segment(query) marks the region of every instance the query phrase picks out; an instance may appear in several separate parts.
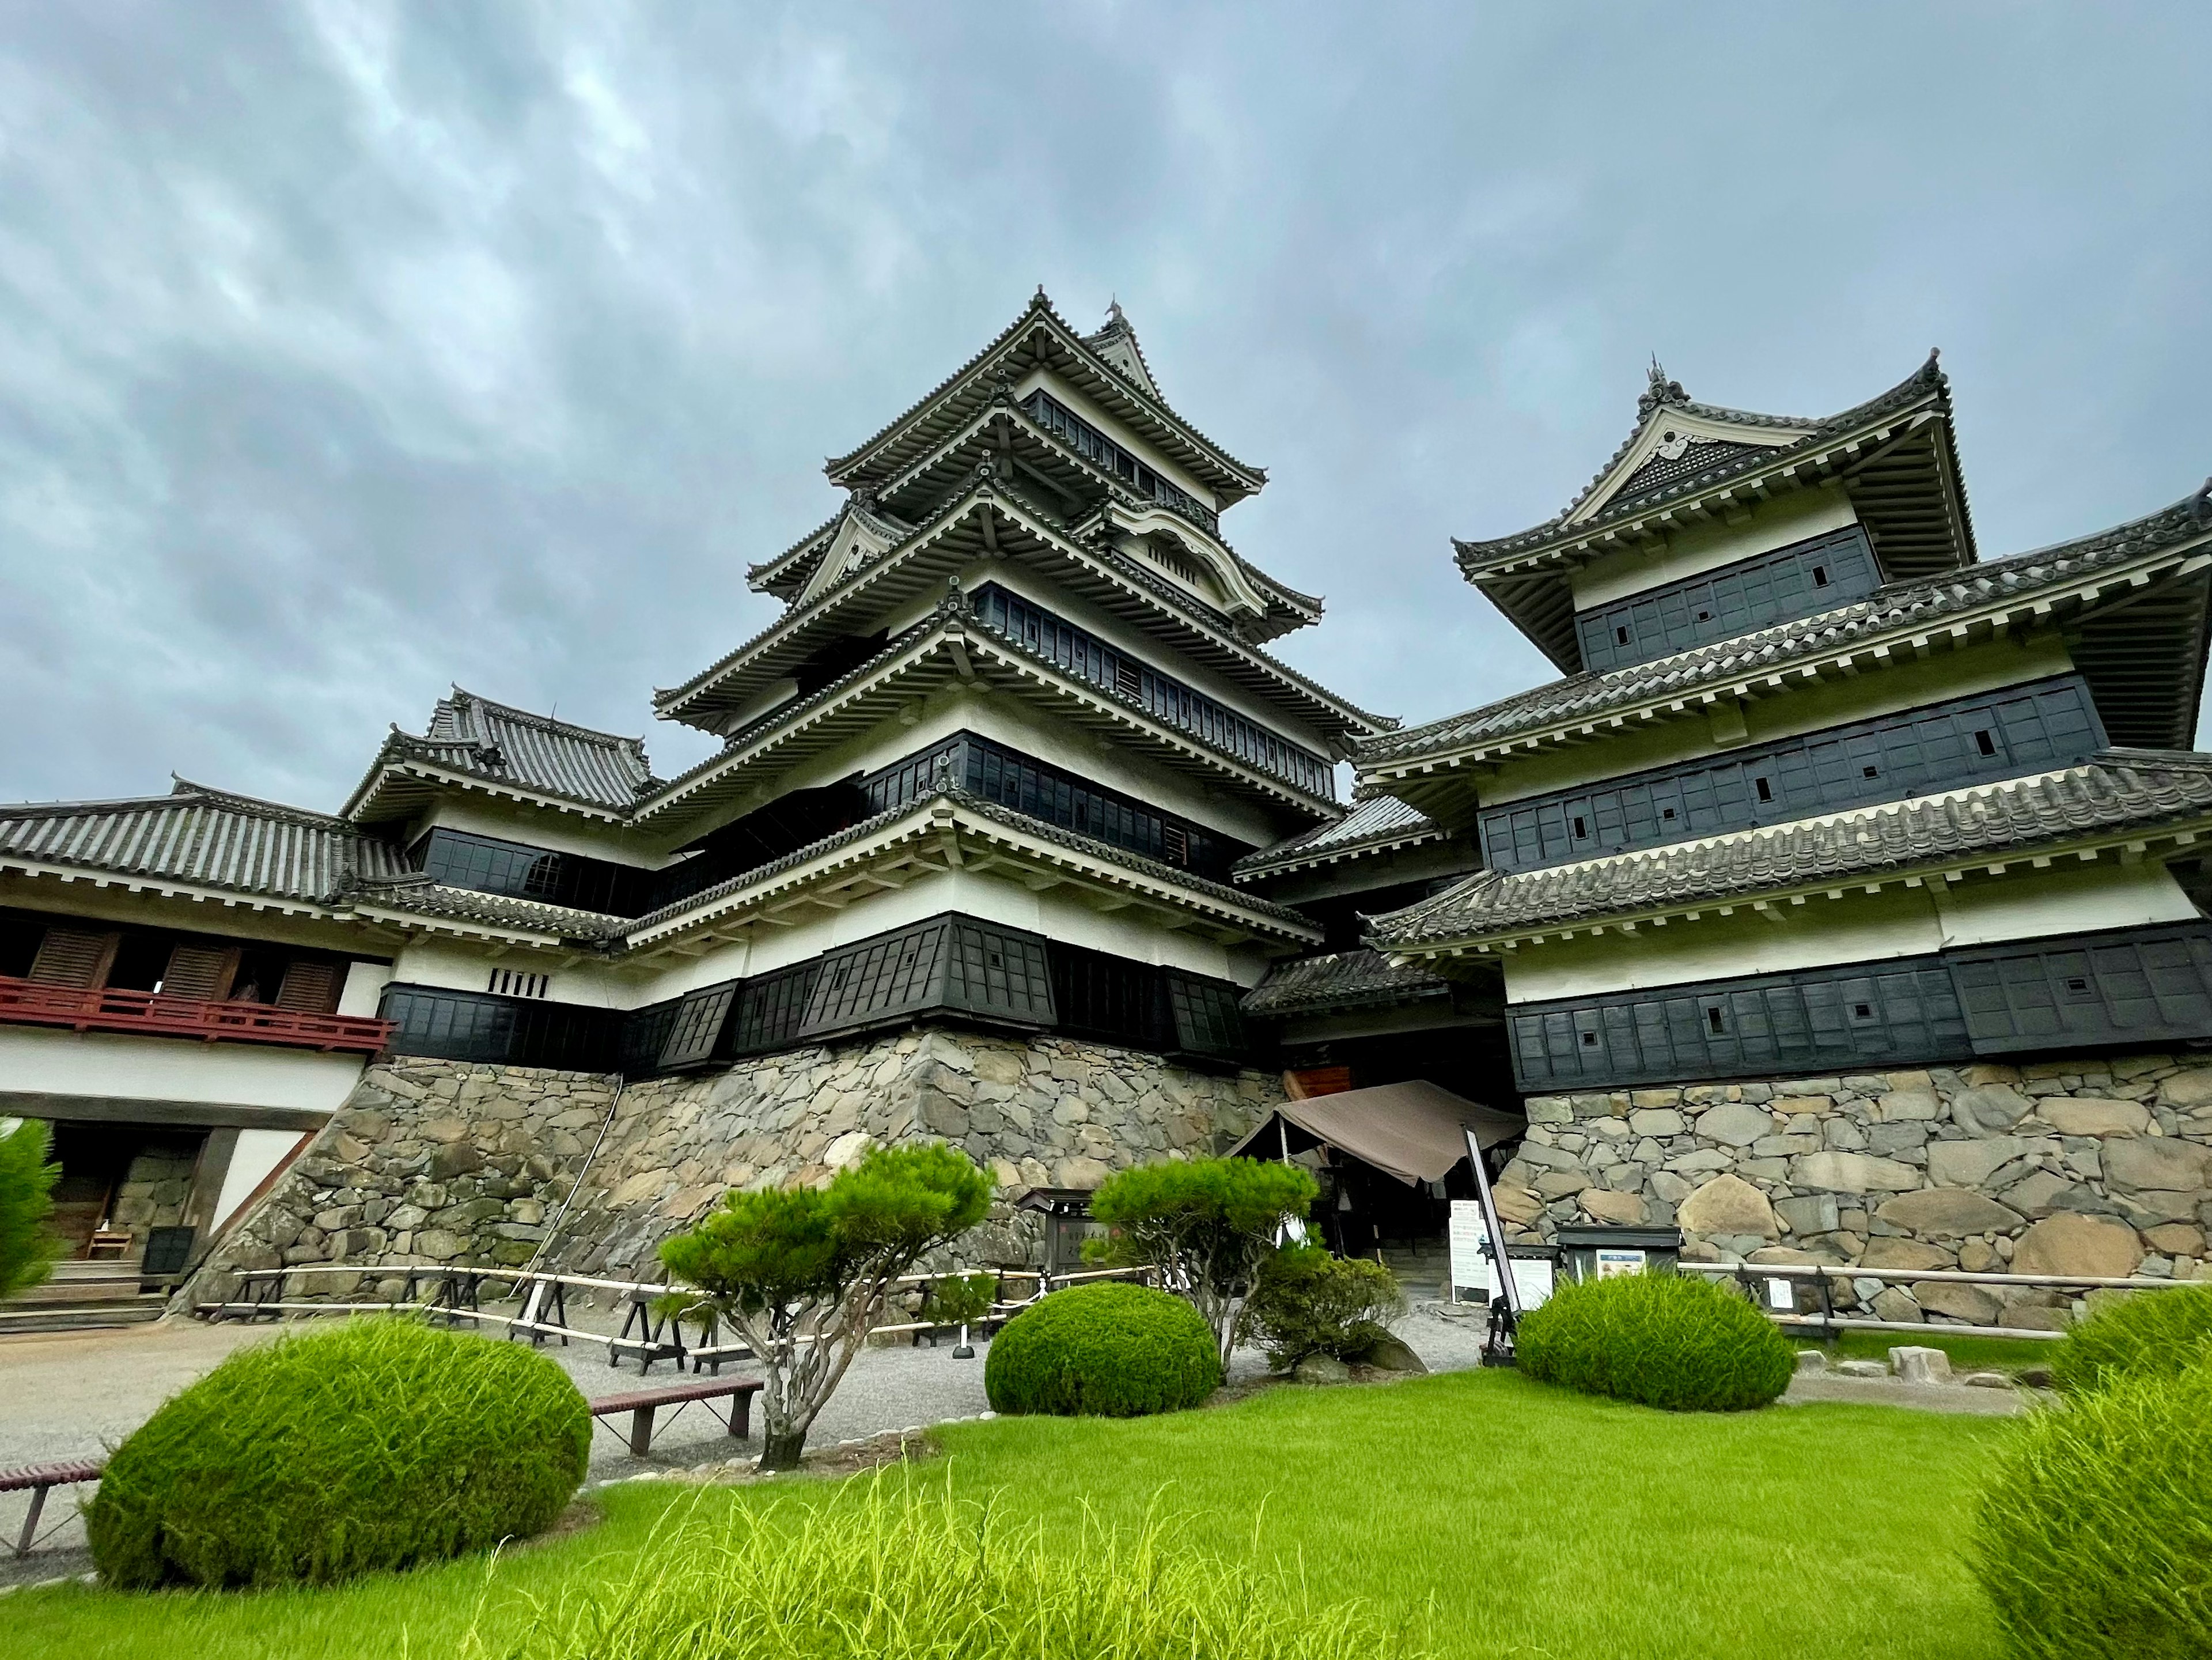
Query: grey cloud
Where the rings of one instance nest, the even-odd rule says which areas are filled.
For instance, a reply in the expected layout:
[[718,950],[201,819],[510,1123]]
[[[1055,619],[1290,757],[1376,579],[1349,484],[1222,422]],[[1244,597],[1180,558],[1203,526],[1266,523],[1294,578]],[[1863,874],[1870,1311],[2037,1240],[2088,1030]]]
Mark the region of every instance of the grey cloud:
[[[1119,295],[1174,401],[1274,482],[1228,524],[1242,550],[1332,607],[1285,654],[1366,705],[1420,719],[1504,693],[1547,672],[1451,569],[1449,538],[1517,530],[1563,504],[1620,440],[1652,350],[1700,397],[1814,414],[1855,402],[1945,346],[1984,550],[1998,554],[2115,521],[2180,495],[2212,467],[2200,387],[2212,356],[2203,9],[1573,7],[890,9],[368,5],[0,7],[0,797],[88,796],[164,787],[167,772],[325,806],[343,798],[388,721],[418,726],[447,681],[626,733],[648,727],[646,700],[758,629],[769,611],[742,575],[828,513],[818,459],[848,447],[969,354],[1043,282],[1079,321]],[[700,752],[692,735],[648,733],[664,771]]]

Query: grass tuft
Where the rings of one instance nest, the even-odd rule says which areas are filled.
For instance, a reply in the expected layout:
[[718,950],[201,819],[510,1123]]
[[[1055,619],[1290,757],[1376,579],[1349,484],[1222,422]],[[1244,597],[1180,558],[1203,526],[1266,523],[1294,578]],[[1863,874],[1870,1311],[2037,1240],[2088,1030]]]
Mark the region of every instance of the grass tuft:
[[1225,1560],[1191,1547],[1187,1527],[1170,1524],[1156,1504],[1134,1530],[1109,1526],[1087,1511],[1073,1548],[1048,1549],[1041,1523],[1015,1522],[1000,1507],[958,1499],[948,1484],[885,1471],[849,1485],[824,1505],[783,1499],[757,1509],[705,1508],[696,1499],[669,1512],[628,1573],[610,1585],[568,1588],[532,1604],[526,1627],[514,1638],[472,1628],[460,1651],[471,1660],[664,1660],[672,1655],[701,1660],[979,1660],[1036,1655],[1055,1660],[1419,1660],[1429,1653],[1418,1619],[1387,1620],[1358,1601],[1321,1596],[1304,1574]]
[[2084,1395],[2124,1378],[2175,1378],[2204,1358],[2212,1347],[2212,1285],[2140,1292],[2113,1301],[2071,1329],[2050,1361],[2053,1383],[2068,1395]]

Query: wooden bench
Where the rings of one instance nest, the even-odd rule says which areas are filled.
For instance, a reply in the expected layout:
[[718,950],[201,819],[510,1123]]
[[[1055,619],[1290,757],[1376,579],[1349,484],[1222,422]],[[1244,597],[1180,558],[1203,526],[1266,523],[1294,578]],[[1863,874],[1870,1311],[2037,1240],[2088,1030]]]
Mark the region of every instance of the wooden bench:
[[750,1397],[763,1387],[758,1379],[716,1379],[632,1392],[592,1400],[589,1408],[594,1418],[608,1418],[625,1411],[630,1413],[629,1450],[635,1456],[644,1457],[650,1449],[655,1414],[660,1408],[726,1397],[732,1402],[726,1427],[731,1437],[742,1439],[748,1435]]
[[0,1492],[30,1491],[32,1494],[28,1512],[12,1554],[18,1559],[29,1554],[48,1492],[52,1487],[89,1482],[99,1480],[104,1468],[103,1461],[74,1461],[0,1469]]

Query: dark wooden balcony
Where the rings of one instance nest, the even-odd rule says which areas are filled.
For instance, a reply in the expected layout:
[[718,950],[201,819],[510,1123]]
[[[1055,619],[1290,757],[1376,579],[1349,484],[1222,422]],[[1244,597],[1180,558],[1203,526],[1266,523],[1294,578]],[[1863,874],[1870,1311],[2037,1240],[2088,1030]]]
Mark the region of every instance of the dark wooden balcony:
[[238,1042],[374,1055],[383,1049],[394,1027],[386,1020],[285,1009],[254,1002],[205,1000],[134,990],[60,987],[0,976],[0,1024],[27,1024],[94,1031],[195,1038],[204,1042]]

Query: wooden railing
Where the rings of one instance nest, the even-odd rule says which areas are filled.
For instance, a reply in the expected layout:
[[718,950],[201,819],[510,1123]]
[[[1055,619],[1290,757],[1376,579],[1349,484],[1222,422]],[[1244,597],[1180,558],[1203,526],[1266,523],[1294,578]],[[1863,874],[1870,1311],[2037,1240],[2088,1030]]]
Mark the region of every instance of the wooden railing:
[[0,976],[0,1024],[24,1024],[97,1031],[198,1038],[204,1042],[241,1042],[374,1055],[384,1048],[395,1025],[387,1020],[289,1010],[252,1002],[215,1001],[125,989],[68,988]]

